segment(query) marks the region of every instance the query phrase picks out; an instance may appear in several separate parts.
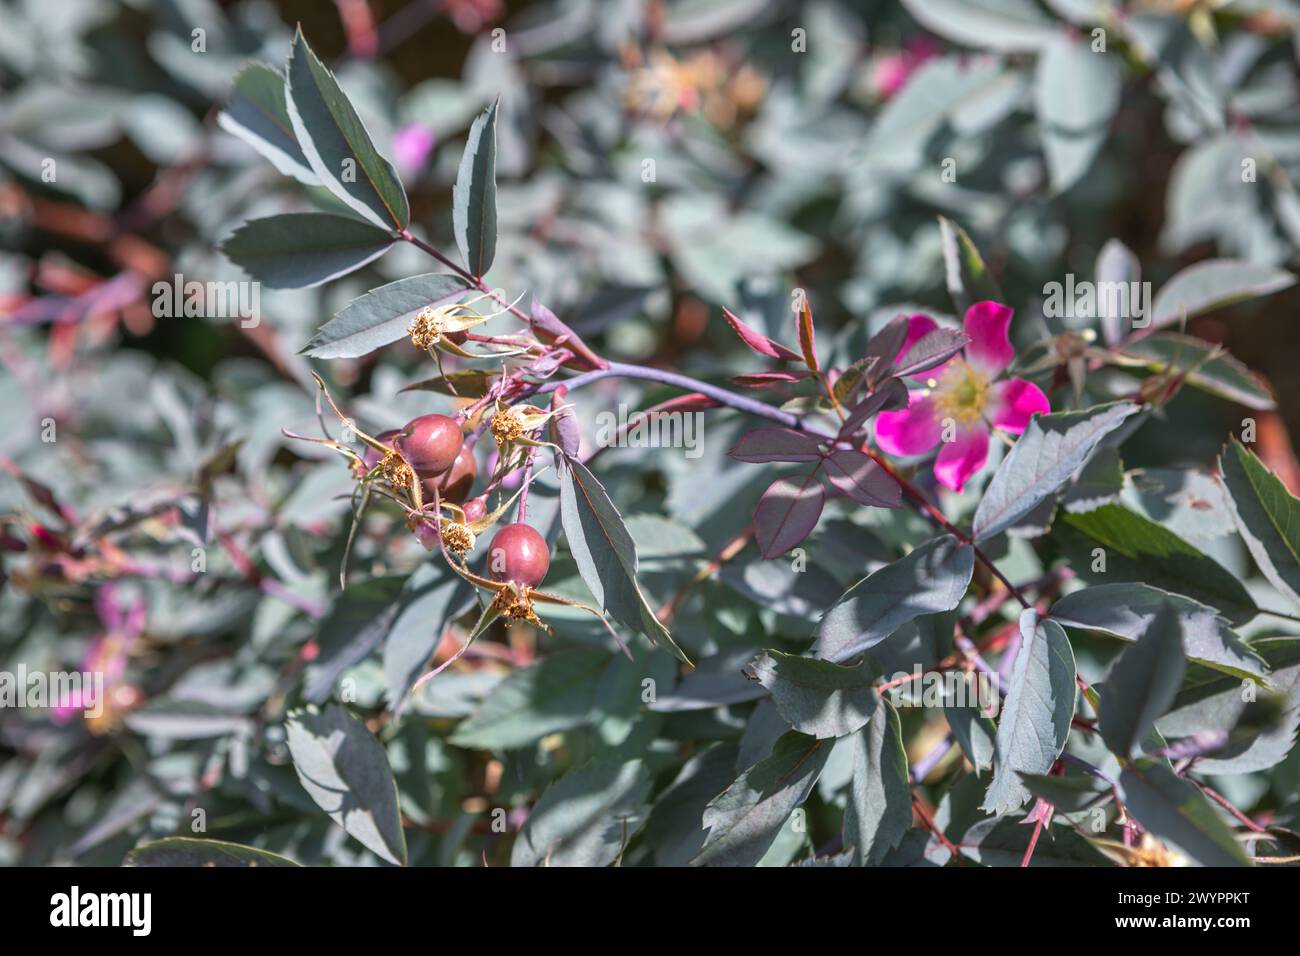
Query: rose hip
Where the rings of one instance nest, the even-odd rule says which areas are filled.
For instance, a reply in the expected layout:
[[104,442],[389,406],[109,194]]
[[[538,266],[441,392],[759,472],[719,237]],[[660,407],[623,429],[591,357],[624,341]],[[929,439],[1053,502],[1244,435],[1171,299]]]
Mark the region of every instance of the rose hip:
[[452,418],[438,413],[418,417],[407,423],[396,440],[397,447],[402,456],[421,478],[435,478],[451,468],[463,446],[463,434],[459,424]]
[[465,501],[461,506],[467,523],[472,523],[479,520],[485,516],[488,512],[486,497],[482,495]]
[[545,578],[550,562],[549,550],[543,536],[531,526],[521,523],[504,525],[494,536],[489,549],[488,564],[489,572],[494,580],[511,582],[522,586],[535,587]]
[[425,479],[422,483],[422,494],[426,502],[433,502],[435,488],[441,499],[459,504],[467,497],[477,476],[477,466],[472,450],[468,448],[462,448],[449,469],[438,477]]
[[[372,469],[378,464],[382,457],[382,453],[367,445],[362,452],[363,461],[367,470]],[[396,437],[400,434],[399,430],[391,429],[379,433],[375,436],[376,440],[384,444],[391,445]]]

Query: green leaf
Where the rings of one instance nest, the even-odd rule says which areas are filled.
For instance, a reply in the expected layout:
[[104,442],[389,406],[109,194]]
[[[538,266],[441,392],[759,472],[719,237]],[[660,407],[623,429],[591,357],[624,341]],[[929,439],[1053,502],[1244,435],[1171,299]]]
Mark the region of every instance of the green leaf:
[[[950,729],[963,753],[979,774],[993,766],[995,753],[996,725],[980,705],[978,698],[980,684],[973,675],[965,675],[964,700],[952,698],[947,694],[948,684],[944,682],[944,714]],[[996,686],[991,690],[996,695]],[[985,678],[977,678],[981,683]]]
[[853,774],[843,818],[843,843],[852,848],[854,866],[878,866],[884,856],[899,843],[911,825],[912,806],[907,757],[902,738],[901,725],[897,712],[887,700],[877,696],[877,713],[867,726],[852,738]]
[[1021,773],[1021,780],[1033,796],[1045,800],[1062,813],[1080,812],[1098,804],[1110,795],[1110,788],[1104,780],[1094,776],[1083,774],[1060,776]]
[[313,171],[295,136],[287,107],[285,78],[277,70],[259,63],[250,63],[237,73],[233,82],[233,93],[225,109],[218,114],[218,122],[221,128],[242,139],[273,164],[277,170],[309,186],[322,186],[321,180]]
[[1180,850],[1193,861],[1205,866],[1242,866],[1250,864],[1230,829],[1220,818],[1205,796],[1188,782],[1179,778],[1163,762],[1142,760],[1122,772],[1119,782],[1126,808],[1146,830]]
[[770,755],[743,772],[730,787],[711,801],[704,812],[703,823],[708,830],[704,846],[692,861],[692,865],[729,866],[755,866],[771,846],[794,811],[807,799],[831,752],[832,744],[792,731],[777,739]]
[[1197,737],[1218,733],[1226,735],[1222,747],[1196,759],[1196,772],[1215,775],[1250,773],[1268,769],[1282,762],[1295,747],[1297,730],[1300,726],[1300,639],[1280,638],[1257,641],[1253,646],[1271,668],[1270,681],[1279,691],[1275,694],[1234,677],[1224,677],[1186,688],[1179,692],[1169,710],[1157,723],[1157,731],[1167,739]]
[[135,867],[298,867],[299,863],[278,854],[248,846],[219,840],[172,837],[143,844],[127,853],[123,865]]
[[600,606],[621,623],[643,634],[656,644],[664,644],[685,663],[690,661],[651,609],[636,579],[638,564],[636,548],[619,512],[592,473],[578,460],[558,456],[561,519],[567,543],[583,580]]
[[589,724],[594,718],[593,710],[597,681],[612,659],[608,653],[583,650],[575,650],[551,654],[528,666],[514,670],[497,686],[476,713],[458,726],[449,741],[452,745],[472,749],[504,750],[524,747],[550,734]]
[[497,230],[496,185],[496,125],[499,103],[495,102],[477,117],[471,127],[453,190],[453,225],[456,241],[469,271],[479,278],[488,271],[494,259]]
[[1152,371],[1186,371],[1186,383],[1217,396],[1259,410],[1269,410],[1276,407],[1275,399],[1259,377],[1238,360],[1225,352],[1207,360],[1215,346],[1197,338],[1172,332],[1161,332],[1128,342],[1115,357],[1123,364],[1138,364]]
[[480,398],[487,394],[489,387],[499,374],[496,370],[485,369],[462,369],[412,383],[402,388],[400,392],[419,391],[430,391],[462,398]]
[[304,670],[303,696],[310,703],[322,703],[336,692],[339,680],[343,674],[366,658],[379,644],[387,634],[397,612],[397,600],[405,580],[398,574],[353,582],[336,597],[317,631],[318,655]]
[[1088,170],[1105,141],[1110,123],[1119,105],[1121,86],[1120,53],[1093,52],[1089,42],[1077,36],[1058,33],[1045,47],[1038,59],[1035,87],[1036,112],[1054,192],[1061,193],[1072,187]]
[[1031,796],[1020,777],[1019,773],[1042,774],[1048,771],[1063,750],[1075,711],[1076,691],[1076,674],[1073,650],[1062,628],[1053,620],[1039,620],[1036,612],[1028,608],[1020,617],[1021,642],[1007,682],[1007,692],[999,721],[995,747],[995,772],[982,808],[990,813],[1003,814],[1020,806]]
[[392,165],[377,152],[367,130],[331,72],[311,50],[299,30],[295,36],[288,67],[287,105],[295,136],[314,173],[332,194],[370,222],[385,229],[404,230],[410,221],[407,197]]
[[382,255],[396,241],[390,233],[349,217],[323,213],[292,213],[247,221],[221,244],[222,252],[251,276],[273,288],[305,288],[319,285],[356,270]]
[[1261,571],[1281,594],[1294,604],[1300,605],[1300,501],[1290,494],[1283,482],[1263,465],[1256,456],[1234,440],[1220,456],[1219,467],[1237,528]]
[[233,734],[251,732],[253,720],[245,714],[231,712],[226,706],[202,700],[175,699],[163,696],[152,699],[126,716],[125,723],[131,730],[144,736],[169,740],[193,740],[221,737]]
[[1002,292],[972,240],[961,227],[941,216],[939,222],[947,288],[957,310],[963,313],[976,302],[989,300],[1003,302]]
[[[1244,623],[1258,614],[1258,609],[1241,581],[1208,556],[1164,527],[1118,504],[1108,504],[1085,513],[1063,515],[1057,535],[1080,576],[1090,582],[1136,581],[1185,595],[1217,608],[1234,624]],[[1093,572],[1094,549],[1099,544],[1104,550],[1104,569]]]
[[[1020,867],[1035,829],[1023,819],[989,818],[975,823],[964,833],[960,844],[963,855],[986,867]],[[1092,866],[1107,867],[1116,865],[1109,858],[1076,831],[1066,826],[1044,828],[1030,861],[1032,867]]]
[[865,660],[853,668],[824,661],[768,650],[746,668],[745,675],[769,690],[776,708],[794,730],[818,738],[834,738],[852,734],[866,723],[877,706],[877,694],[871,685],[877,674],[871,661]]
[[1111,668],[1100,695],[1098,729],[1107,746],[1120,758],[1127,759],[1151,731],[1157,719],[1169,709],[1181,685],[1186,668],[1181,621],[1177,611],[1167,603],[1161,605],[1139,639],[1119,655]]
[[301,352],[314,358],[356,358],[404,337],[417,312],[426,307],[442,305],[458,298],[467,291],[467,283],[459,276],[443,274],[425,274],[398,280],[370,291],[352,301],[316,332]]
[[287,723],[287,743],[299,780],[312,799],[336,823],[367,848],[388,862],[405,866],[407,850],[400,815],[397,787],[384,748],[363,724],[338,705],[330,705],[323,711],[301,710],[291,713]]
[[392,623],[384,642],[383,665],[389,706],[395,713],[400,711],[414,682],[429,665],[449,623],[475,605],[474,591],[466,581],[448,569],[441,560],[422,564],[406,582],[398,601]]
[[639,759],[621,763],[589,765],[569,772],[549,787],[532,809],[512,848],[510,866],[564,866],[603,867],[615,862],[629,839],[637,833],[646,820],[652,783],[649,771]]
[[1076,591],[1061,598],[1050,609],[1049,615],[1066,627],[1098,631],[1129,641],[1136,641],[1147,629],[1164,602],[1170,604],[1180,617],[1184,652],[1189,659],[1216,670],[1242,677],[1264,677],[1266,670],[1264,664],[1228,625],[1215,609],[1187,597],[1142,584],[1119,583],[1093,586]]
[[1268,295],[1292,285],[1296,277],[1287,271],[1243,260],[1214,259],[1197,263],[1180,271],[1161,287],[1154,300],[1152,327],[1159,328],[1239,301]]
[[881,568],[854,584],[825,612],[816,632],[816,652],[824,659],[837,662],[844,661],[880,643],[905,624],[918,616],[951,610],[959,604],[969,584],[973,570],[973,549],[948,534],[933,539],[918,547],[902,558]]
[[1012,526],[1058,489],[1086,462],[1102,440],[1140,409],[1136,404],[1121,402],[1103,405],[1086,411],[1057,413],[1033,418],[1019,439],[1004,458],[990,481],[978,506],[973,524],[973,533],[977,540],[987,540]]

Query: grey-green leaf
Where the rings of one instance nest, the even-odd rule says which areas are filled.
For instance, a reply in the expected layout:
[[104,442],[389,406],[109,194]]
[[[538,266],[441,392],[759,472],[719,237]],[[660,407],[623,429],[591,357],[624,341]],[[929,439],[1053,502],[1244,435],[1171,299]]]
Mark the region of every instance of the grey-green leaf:
[[1059,32],[1037,6],[1028,0],[904,0],[903,5],[923,26],[952,41],[981,49],[1005,52],[1032,52],[1053,39]]
[[1088,171],[1105,140],[1110,122],[1119,105],[1121,81],[1119,52],[1094,51],[1090,43],[1079,37],[1061,33],[1046,45],[1038,59],[1035,88],[1036,110],[1053,189],[1057,193],[1067,191]]
[[1073,651],[1065,632],[1055,621],[1039,619],[1035,611],[1028,609],[1020,617],[1021,643],[1010,674],[997,732],[994,776],[982,806],[987,812],[1001,814],[1020,807],[1031,795],[1020,778],[1019,773],[1042,774],[1049,771],[1064,747],[1075,711],[1076,691],[1076,672]]
[[453,227],[456,240],[468,269],[475,276],[482,276],[489,270],[494,259],[497,228],[495,167],[496,163],[496,125],[499,103],[495,102],[477,117],[471,127],[453,190]]
[[600,606],[621,623],[643,634],[655,644],[664,644],[683,661],[690,662],[650,607],[636,577],[638,566],[636,548],[619,512],[604,489],[587,467],[575,459],[561,457],[557,459],[560,481],[560,511],[565,537],[583,580]]
[[887,700],[878,696],[875,716],[851,741],[854,756],[852,781],[843,817],[843,843],[852,849],[854,866],[878,866],[884,856],[899,843],[911,825],[912,806],[907,757],[902,738],[900,721],[897,712]]
[[761,655],[746,668],[746,676],[767,688],[778,711],[794,730],[818,738],[834,738],[852,734],[867,722],[876,708],[877,694],[871,683],[878,676],[872,662],[866,659],[854,667],[847,667],[824,660],[812,659],[770,650]]
[[1152,327],[1168,325],[1232,303],[1273,293],[1293,285],[1296,277],[1287,271],[1242,260],[1215,259],[1197,263],[1180,271],[1161,287],[1154,300]]
[[1263,574],[1293,604],[1300,605],[1300,501],[1290,494],[1283,482],[1238,442],[1233,441],[1220,456],[1219,462],[1222,479],[1237,528]]
[[279,171],[309,186],[321,186],[321,180],[313,171],[296,138],[287,107],[285,78],[271,67],[258,63],[250,63],[240,70],[233,82],[233,92],[225,109],[218,114],[218,122],[221,128],[242,139],[268,160]]
[[1166,764],[1153,760],[1141,760],[1122,772],[1119,783],[1123,793],[1125,806],[1145,829],[1180,850],[1195,862],[1205,866],[1241,866],[1249,863],[1231,830],[1219,817],[1205,796],[1188,782],[1176,776]]
[[628,841],[646,821],[652,780],[645,764],[638,759],[625,762],[589,765],[569,772],[548,788],[531,811],[512,849],[511,866],[565,866],[604,867],[614,862]]
[[296,139],[313,172],[332,194],[369,221],[382,228],[404,230],[409,223],[409,209],[406,195],[393,166],[377,152],[367,130],[332,73],[312,51],[299,31],[295,36],[288,68],[287,106]]
[[843,661],[883,641],[904,624],[921,615],[947,611],[957,606],[966,592],[973,570],[973,549],[948,534],[924,543],[904,557],[875,571],[852,586],[827,610],[818,627],[816,649],[819,656],[830,661]]
[[[961,846],[963,855],[985,867],[1019,867],[1024,859],[1033,831],[1033,826],[1026,826],[1023,818],[991,818],[977,821],[962,835]],[[1090,866],[1107,867],[1115,865],[1110,859],[1078,832],[1066,826],[1056,826],[1043,833],[1028,864],[1034,867]]]
[[1119,583],[1088,587],[1062,597],[1050,609],[1050,616],[1065,626],[1100,631],[1128,641],[1136,641],[1146,630],[1164,602],[1168,604],[1180,615],[1185,655],[1190,659],[1213,669],[1241,677],[1263,677],[1268,671],[1263,661],[1250,649],[1213,608],[1189,598],[1146,585],[1133,583]]
[[135,867],[298,867],[298,863],[281,855],[253,847],[220,840],[170,837],[143,844],[130,851],[124,861],[124,865]]
[[338,705],[331,705],[322,711],[304,710],[292,713],[286,725],[288,747],[300,782],[316,804],[340,826],[372,852],[391,863],[406,865],[406,844],[402,827],[397,788],[384,748],[363,724]]
[[1117,402],[1078,412],[1067,412],[1035,417],[999,466],[980,501],[973,523],[973,532],[977,540],[987,539],[1011,527],[1063,484],[1085,463],[1101,441],[1140,409],[1133,403]]
[[514,670],[495,688],[478,712],[459,726],[449,740],[453,745],[466,748],[503,750],[526,746],[549,734],[588,724],[594,717],[593,710],[597,681],[610,660],[609,653],[575,650],[550,654],[531,665]]
[[324,213],[292,213],[247,221],[221,244],[224,254],[254,278],[273,288],[304,288],[316,286],[352,272],[377,258],[390,248],[396,239],[392,234],[350,217]]
[[1176,610],[1169,603],[1162,603],[1139,639],[1123,651],[1112,666],[1101,692],[1098,725],[1101,736],[1113,753],[1122,758],[1128,758],[1153,727],[1157,719],[1167,711],[1176,696],[1186,669],[1181,620]]
[[356,358],[404,337],[416,313],[427,306],[438,306],[454,300],[468,291],[466,282],[458,276],[447,274],[424,274],[398,280],[370,291],[352,301],[316,332],[303,350],[304,354],[317,358]]
[[383,664],[389,707],[399,713],[415,680],[429,664],[449,622],[469,609],[474,603],[473,589],[466,581],[449,570],[442,561],[425,563],[408,579],[399,598],[397,610],[383,646]]
[[755,866],[771,846],[792,814],[807,799],[831,752],[832,744],[792,731],[778,739],[770,755],[743,772],[730,787],[710,802],[703,815],[703,824],[709,830],[703,848],[692,860],[693,865],[729,866]]

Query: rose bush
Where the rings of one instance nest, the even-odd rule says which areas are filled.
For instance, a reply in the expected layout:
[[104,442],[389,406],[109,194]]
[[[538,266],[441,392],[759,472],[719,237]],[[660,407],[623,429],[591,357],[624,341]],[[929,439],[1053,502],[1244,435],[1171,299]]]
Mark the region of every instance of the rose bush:
[[[2,449],[3,556],[0,859],[24,863],[1018,866],[1295,863],[1300,791],[1300,473],[1278,408],[1294,334],[1271,319],[1296,300],[1295,15],[1257,5],[1133,10],[1116,3],[918,0],[865,16],[848,3],[687,5],[558,3],[494,30],[496,4],[447,4],[473,42],[456,80],[398,57],[416,21],[347,18],[329,61],[257,3],[148,22],[75,19],[52,86],[16,45],[0,46],[8,91],[0,132],[15,250],[4,257],[1,395],[16,414]],[[166,94],[141,95],[94,51],[105,34],[136,55]],[[1284,332],[1253,353],[1272,381],[1229,353],[1251,325]],[[35,13],[15,19],[17,35],[50,44]],[[183,322],[197,343],[165,340]]]

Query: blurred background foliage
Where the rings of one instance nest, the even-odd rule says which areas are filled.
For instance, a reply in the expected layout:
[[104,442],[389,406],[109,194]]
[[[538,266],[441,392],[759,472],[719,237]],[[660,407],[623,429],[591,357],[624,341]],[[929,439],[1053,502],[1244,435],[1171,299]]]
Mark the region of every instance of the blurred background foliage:
[[[287,706],[326,699],[346,673],[397,774],[413,861],[445,863],[508,859],[509,838],[492,830],[486,807],[522,807],[565,767],[621,747],[671,781],[682,741],[752,741],[749,702],[670,714],[566,698],[537,733],[447,735],[509,672],[538,658],[536,635],[505,635],[411,704],[421,718],[390,725],[390,705],[439,646],[417,634],[401,655],[377,651],[424,555],[391,514],[367,520],[356,550],[362,591],[337,599],[351,478],[338,462],[280,432],[315,433],[311,364],[297,352],[334,312],[369,288],[429,267],[407,246],[323,288],[260,291],[260,318],[155,315],[156,281],[241,279],[216,248],[246,218],[331,205],[331,199],[280,174],[217,121],[237,69],[249,59],[281,66],[297,23],[336,73],[411,196],[413,230],[443,249],[450,245],[450,191],[469,121],[498,94],[499,243],[490,281],[513,297],[532,293],[607,355],[717,378],[753,369],[719,315],[725,304],[773,335],[791,341],[790,289],[805,288],[841,365],[857,358],[868,335],[902,310],[951,316],[938,215],[964,227],[1002,285],[1020,347],[1070,329],[1043,316],[1046,283],[1095,277],[1104,245],[1156,286],[1203,258],[1242,260],[1274,294],[1194,317],[1187,331],[1227,346],[1278,398],[1255,405],[1261,458],[1300,491],[1292,445],[1300,419],[1300,338],[1293,330],[1300,289],[1277,277],[1300,266],[1299,5],[1288,0],[808,0],[562,0],[535,4],[486,0],[239,0],[4,0],[0,10],[0,506],[4,528],[0,661],[48,669],[97,666],[112,677],[115,705],[100,723],[0,712],[0,861],[117,863],[139,841],[190,830],[201,809],[208,833],[281,851],[302,862],[376,860],[324,818],[294,778],[282,723]],[[831,521],[814,540],[828,559],[795,587],[752,555],[695,592],[676,625],[704,674],[731,675],[759,647],[796,639],[848,582],[924,533],[911,516],[891,512],[869,528]],[[601,475],[632,519],[653,595],[664,602],[746,525],[764,476],[723,458],[739,419],[720,416],[702,461],[628,449],[609,456]],[[1188,389],[1123,461],[1174,487],[1174,468],[1206,468],[1244,409]],[[402,345],[322,369],[371,431],[396,426],[443,400],[400,388],[432,372]],[[672,686],[676,670],[661,654],[623,674],[585,624],[565,621],[560,644],[576,644],[577,670],[635,684],[647,667]],[[691,834],[663,810],[628,862],[688,858]],[[583,393],[582,418],[623,402],[642,407],[668,393],[609,382]],[[1283,777],[1233,778],[1245,806],[1282,799],[1298,773],[1292,758]],[[1215,556],[1244,576],[1246,556],[1227,544]],[[795,860],[808,847],[786,839],[772,861]],[[817,805],[843,801],[828,770]],[[704,782],[735,776],[715,752]],[[552,578],[575,577],[561,554]],[[1184,533],[1215,535],[1210,518]]]

